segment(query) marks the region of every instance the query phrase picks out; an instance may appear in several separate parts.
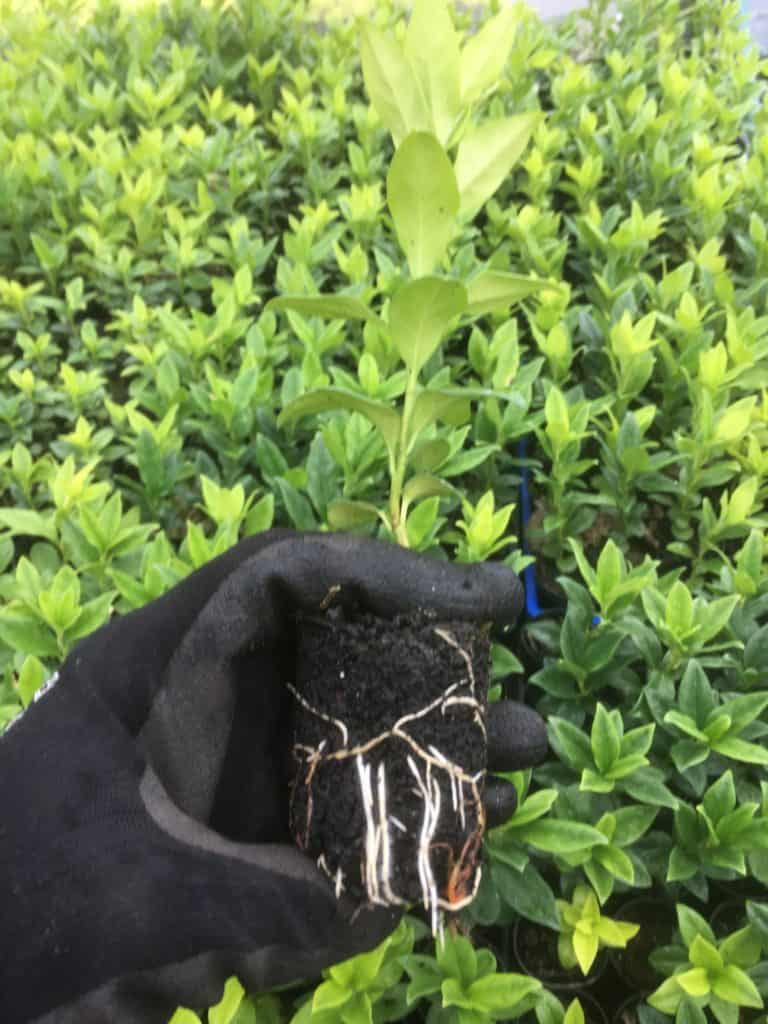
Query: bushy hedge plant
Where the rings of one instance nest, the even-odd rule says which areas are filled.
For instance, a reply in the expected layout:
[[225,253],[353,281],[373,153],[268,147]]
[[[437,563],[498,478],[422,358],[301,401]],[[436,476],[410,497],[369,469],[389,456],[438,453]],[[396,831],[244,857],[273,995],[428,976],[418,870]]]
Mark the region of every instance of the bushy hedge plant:
[[[764,64],[740,26],[739,3],[708,0],[609,5],[593,0],[583,17],[548,26],[520,8],[494,93],[483,96],[486,117],[537,114],[530,143],[491,199],[464,221],[437,273],[464,282],[482,270],[546,280],[516,311],[485,309],[450,333],[420,368],[426,387],[466,395],[427,427],[412,467],[445,485],[411,493],[400,539],[442,558],[504,558],[521,571],[533,562],[543,609],[494,646],[495,694],[524,695],[548,720],[553,757],[534,773],[515,773],[519,810],[486,838],[484,883],[457,931],[437,946],[415,914],[368,959],[330,971],[315,990],[245,996],[233,980],[211,1022],[325,1020],[322,993],[329,981],[350,991],[335,1019],[481,1022],[535,1012],[540,1021],[583,1020],[582,1004],[521,980],[508,935],[515,918],[549,929],[566,967],[603,960],[602,947],[638,943],[622,925],[627,898],[650,893],[671,907],[670,935],[650,948],[655,980],[627,1011],[641,1020],[733,1024],[768,995],[768,588],[764,571],[768,450],[768,123]],[[364,90],[357,28],[344,22],[306,28],[309,12],[288,0],[176,0],[138,16],[104,0],[83,20],[63,0],[20,11],[0,2],[0,727],[25,706],[77,640],[116,615],[140,606],[244,536],[277,524],[391,534],[375,514],[390,492],[386,443],[363,410],[366,403],[397,403],[407,386],[400,353],[374,318],[345,320],[264,308],[274,297],[332,294],[387,310],[406,269],[385,185],[395,146]],[[280,411],[306,394],[331,386],[357,396],[360,402],[278,423]],[[372,24],[402,43],[405,27],[392,9],[377,8]],[[523,475],[532,491],[533,515],[524,525],[517,517]],[[729,905],[724,933],[709,923],[718,904]],[[597,988],[611,1014],[618,987]]]

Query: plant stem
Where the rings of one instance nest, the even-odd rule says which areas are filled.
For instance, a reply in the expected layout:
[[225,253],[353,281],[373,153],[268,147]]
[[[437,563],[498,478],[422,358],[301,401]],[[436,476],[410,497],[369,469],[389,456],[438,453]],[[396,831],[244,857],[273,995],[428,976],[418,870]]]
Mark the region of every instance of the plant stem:
[[407,548],[409,544],[406,523],[402,513],[402,493],[409,452],[410,422],[417,393],[418,370],[410,369],[405,392],[399,440],[391,478],[389,504],[390,518],[393,532],[399,544]]

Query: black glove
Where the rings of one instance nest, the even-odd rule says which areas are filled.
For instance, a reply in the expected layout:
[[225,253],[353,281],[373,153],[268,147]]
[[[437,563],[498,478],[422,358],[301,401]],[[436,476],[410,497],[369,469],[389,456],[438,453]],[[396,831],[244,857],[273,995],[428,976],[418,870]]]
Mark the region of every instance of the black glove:
[[[285,753],[290,744],[284,722],[297,610],[317,610],[331,587],[340,586],[336,602],[385,616],[427,607],[448,618],[511,623],[520,612],[523,591],[514,573],[499,564],[453,566],[380,542],[332,534],[300,534],[276,530],[247,539],[184,580],[163,597],[105,626],[79,643],[61,667],[56,684],[0,737],[0,777],[3,781],[0,862],[0,1021],[19,1024],[39,1017],[48,1024],[165,1024],[176,1005],[204,1006],[218,1001],[226,977],[236,973],[252,992],[315,976],[325,967],[376,946],[396,924],[399,914],[386,908],[356,908],[335,898],[329,881],[288,837]],[[543,723],[529,708],[499,704],[489,717],[489,768],[500,770],[534,764],[547,749]],[[487,802],[504,805],[505,796],[489,785]]]

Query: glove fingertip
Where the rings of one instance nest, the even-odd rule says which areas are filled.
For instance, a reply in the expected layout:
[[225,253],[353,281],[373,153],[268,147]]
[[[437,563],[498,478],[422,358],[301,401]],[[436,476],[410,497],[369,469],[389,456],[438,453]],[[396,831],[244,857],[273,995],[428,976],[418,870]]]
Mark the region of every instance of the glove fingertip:
[[489,706],[487,725],[488,747],[488,768],[492,771],[512,771],[534,767],[546,759],[549,749],[545,722],[535,710],[523,704],[508,700],[503,700]]

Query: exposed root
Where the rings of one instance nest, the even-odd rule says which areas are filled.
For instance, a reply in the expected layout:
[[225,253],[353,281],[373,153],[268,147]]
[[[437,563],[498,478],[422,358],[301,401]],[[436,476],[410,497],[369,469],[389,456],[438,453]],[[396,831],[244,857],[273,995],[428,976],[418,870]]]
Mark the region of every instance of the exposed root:
[[[364,856],[361,873],[363,883],[371,903],[383,905],[408,905],[411,901],[394,892],[392,874],[392,827],[405,834],[408,830],[403,822],[389,812],[385,761],[379,761],[376,770],[367,755],[388,740],[398,740],[408,745],[407,763],[416,783],[413,792],[423,803],[417,855],[418,874],[424,908],[430,912],[433,934],[443,934],[443,911],[455,912],[466,906],[475,896],[482,876],[477,856],[484,829],[485,817],[480,790],[485,771],[470,775],[432,744],[426,749],[407,731],[406,726],[439,709],[443,716],[449,707],[459,705],[473,709],[473,721],[486,735],[481,706],[475,695],[475,678],[469,656],[448,630],[434,629],[437,635],[461,654],[467,666],[468,678],[450,686],[437,698],[421,709],[402,716],[391,728],[360,744],[349,747],[349,731],[345,723],[324,713],[310,704],[288,683],[288,689],[306,710],[337,728],[341,735],[342,747],[328,751],[325,739],[315,748],[296,743],[293,752],[308,764],[304,783],[308,790],[305,832],[300,841],[305,849],[308,845],[313,807],[312,780],[321,763],[355,759],[365,823]],[[453,812],[458,814],[462,829],[466,829],[467,798],[478,823],[476,830],[469,836],[456,863],[448,844],[434,843],[441,811],[440,773],[448,774]],[[439,895],[432,860],[433,851],[441,847],[448,849],[449,875],[445,898]],[[340,868],[333,874],[321,855],[317,864],[334,883],[337,896],[344,891],[345,881]],[[453,695],[457,688],[468,682],[473,696]]]

